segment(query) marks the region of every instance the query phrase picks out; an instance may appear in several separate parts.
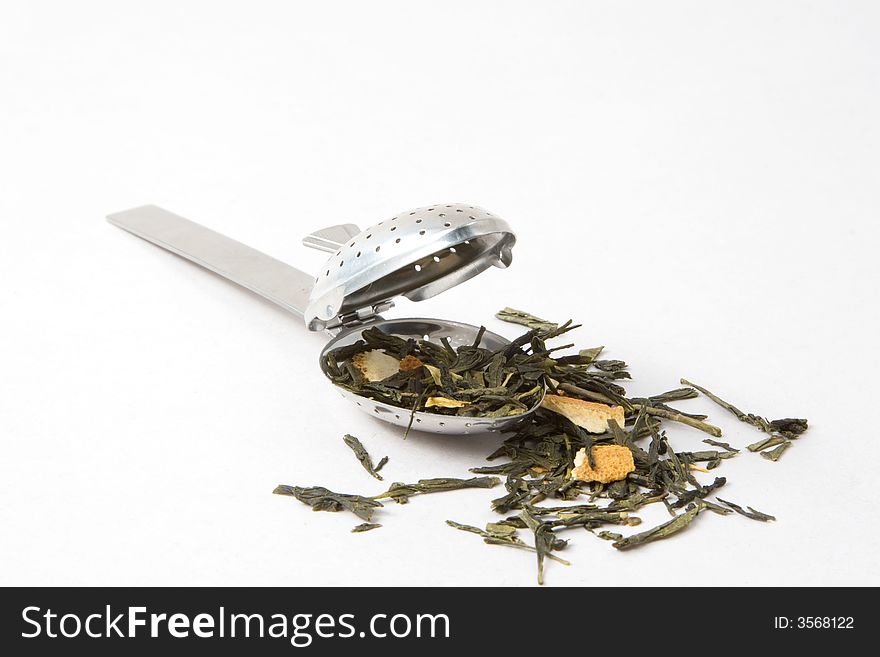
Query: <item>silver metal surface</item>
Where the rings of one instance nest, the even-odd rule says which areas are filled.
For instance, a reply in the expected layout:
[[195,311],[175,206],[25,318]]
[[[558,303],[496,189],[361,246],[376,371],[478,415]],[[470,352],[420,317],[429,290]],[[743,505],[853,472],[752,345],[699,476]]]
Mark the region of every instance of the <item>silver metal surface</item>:
[[[308,316],[307,310],[314,279],[301,271],[205,227],[155,206],[149,205],[107,216],[110,223],[218,274],[260,295],[300,317]],[[436,218],[441,226],[433,228],[443,249],[453,255],[464,252],[460,258],[443,265],[443,257],[428,256],[437,267],[437,276],[413,276],[414,288],[401,287],[399,292],[416,299],[425,298],[471,277],[491,265],[506,266],[510,261],[510,249],[515,239],[505,222],[478,208],[452,205],[434,206],[407,214],[415,226],[425,224],[427,219]],[[347,317],[355,326],[342,326],[338,322],[322,324],[333,338],[322,351],[322,357],[331,349],[353,343],[367,325],[404,337],[414,337],[437,342],[446,337],[453,346],[473,343],[480,328],[468,324],[434,319],[383,319],[373,313],[392,306],[390,298],[377,299],[357,307],[349,306]],[[540,399],[528,412],[507,418],[471,418],[424,412],[415,413],[412,429],[443,434],[471,434],[508,429],[538,407]],[[411,414],[404,409],[368,399],[334,386],[347,399],[372,416],[399,426],[408,426]],[[316,233],[313,247],[329,242],[355,226],[348,224]],[[385,231],[362,232],[364,241],[385,235],[370,245],[382,246],[397,239],[387,226]],[[480,344],[489,349],[498,349],[510,343],[499,335],[486,331]],[[444,216],[421,213],[436,213],[438,208],[452,209],[467,208],[470,213],[455,222],[446,220]],[[407,259],[393,254],[385,263],[379,258],[372,266],[384,271]],[[437,252],[437,242],[425,248],[410,248],[408,257],[424,258],[416,254]],[[343,249],[356,249],[360,235],[347,242]],[[384,280],[385,295],[399,287]],[[353,276],[351,280],[369,278],[368,272]],[[452,242],[472,249],[446,246]],[[363,292],[360,298],[365,299],[370,295]]]
[[347,242],[361,232],[359,228],[353,224],[341,224],[316,231],[303,239],[303,244],[311,248],[332,253],[340,248]]
[[109,215],[107,219],[110,223],[212,271],[260,295],[301,318],[304,314],[312,284],[312,277],[291,266],[198,224],[153,205],[148,205]]
[[310,329],[317,330],[338,324],[344,317],[355,313],[361,321],[375,308],[401,295],[415,301],[424,300],[475,276],[491,266],[506,267],[511,263],[515,235],[504,220],[479,207],[461,204],[439,204],[401,213],[371,226],[349,240],[329,258],[315,279],[306,313],[306,321]]

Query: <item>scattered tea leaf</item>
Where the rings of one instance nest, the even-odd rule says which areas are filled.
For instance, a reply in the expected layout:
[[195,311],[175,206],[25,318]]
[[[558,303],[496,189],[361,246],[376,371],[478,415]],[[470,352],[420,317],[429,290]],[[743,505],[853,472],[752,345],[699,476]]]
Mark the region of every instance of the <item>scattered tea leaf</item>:
[[496,313],[495,317],[503,321],[523,325],[531,329],[546,330],[552,330],[556,329],[558,325],[552,322],[547,321],[525,312],[507,307]]
[[702,442],[725,450],[731,452],[737,453],[740,451],[729,444],[725,442],[721,442],[710,439],[704,439]]
[[353,533],[359,533],[369,531],[380,527],[383,525],[376,523],[371,523],[365,522],[354,527],[351,531]]
[[790,447],[792,443],[790,441],[786,441],[775,448],[761,452],[760,455],[764,458],[776,462],[784,452]]
[[681,531],[687,527],[705,507],[701,502],[688,508],[683,513],[668,521],[652,529],[617,540],[613,543],[613,547],[622,550],[628,550],[658,540],[664,539]]
[[372,476],[378,480],[383,480],[383,477],[377,473],[388,461],[387,455],[381,459],[378,466],[374,467],[370,456],[366,449],[358,438],[350,434],[345,434],[342,439],[348,447],[353,451],[356,457],[366,471]]
[[722,499],[716,496],[716,499],[723,504],[729,507],[739,514],[751,519],[765,522],[770,521],[774,521],[777,519],[774,516],[766,514],[749,507],[747,511],[740,506],[731,502]]
[[[489,532],[473,526],[461,524],[451,520],[447,520],[446,524],[454,528],[481,536],[486,544],[506,546],[524,550],[531,552],[536,552],[536,548],[527,544],[513,534],[505,534]],[[551,554],[546,557],[567,566],[572,565],[568,561]]]
[[552,530],[552,526],[544,521],[539,517],[534,515],[527,507],[522,510],[520,516],[525,523],[532,531],[534,535],[535,548],[537,560],[537,580],[538,584],[542,585],[544,581],[543,573],[544,571],[544,561],[554,549],[559,549],[567,543],[555,537]]
[[466,479],[445,478],[423,479],[416,483],[408,484],[397,482],[393,483],[388,490],[371,498],[376,500],[389,498],[400,504],[408,503],[409,498],[417,495],[471,488],[491,488],[499,484],[501,480],[496,477],[483,476]]
[[273,490],[274,494],[291,496],[312,507],[313,511],[327,511],[331,512],[348,511],[365,521],[371,521],[374,510],[384,505],[374,499],[356,495],[335,493],[323,487],[295,487],[284,485],[279,485]]

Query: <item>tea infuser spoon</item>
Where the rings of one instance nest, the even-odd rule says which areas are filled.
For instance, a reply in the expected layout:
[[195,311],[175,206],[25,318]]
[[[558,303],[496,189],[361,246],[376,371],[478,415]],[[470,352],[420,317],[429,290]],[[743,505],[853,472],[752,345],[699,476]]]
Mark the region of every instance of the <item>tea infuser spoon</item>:
[[[385,319],[378,314],[394,306],[393,299],[400,295],[416,301],[427,299],[484,271],[491,266],[505,268],[511,263],[515,236],[505,221],[480,207],[460,204],[440,204],[404,212],[361,231],[354,224],[342,224],[318,231],[304,238],[304,245],[333,253],[315,278],[291,266],[207,228],[151,204],[107,216],[109,222],[137,236],[193,262],[261,296],[304,320],[310,331],[324,330],[333,337],[321,352],[321,363],[329,351],[356,342],[367,326],[405,338],[415,338],[439,343],[445,337],[453,347],[474,344],[480,327],[453,321],[419,318]],[[416,430],[447,434],[471,434],[508,429],[535,410],[543,400],[537,399],[528,412],[501,418],[462,417],[421,411],[414,413],[335,386],[341,395],[375,417],[400,426],[408,426],[412,414]],[[486,330],[479,345],[490,350],[499,350],[511,342],[501,336]]]

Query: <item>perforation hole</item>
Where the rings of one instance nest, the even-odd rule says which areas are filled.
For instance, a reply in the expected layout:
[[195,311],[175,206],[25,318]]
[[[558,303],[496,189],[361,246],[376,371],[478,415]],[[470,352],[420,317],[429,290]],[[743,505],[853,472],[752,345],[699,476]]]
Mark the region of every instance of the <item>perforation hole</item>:
[[440,262],[440,258],[438,256],[434,256],[433,259],[435,263],[439,263]]
[[397,238],[395,241],[395,243],[399,243],[401,242],[401,238]]
[[392,226],[390,229],[390,231],[395,231],[397,227],[396,226]]
[[420,218],[415,220],[415,223],[421,223],[422,221],[422,219]]
[[378,252],[380,251],[381,246],[376,246],[375,251]]
[[368,234],[365,239],[370,239],[372,236],[372,234]]
[[325,276],[329,276],[330,271],[329,269],[325,272]]
[[463,210],[459,208],[455,210],[457,211],[455,212],[459,212],[459,213],[463,212]]
[[[414,267],[414,268],[416,272],[420,272],[422,269],[421,265],[417,264]],[[329,275],[329,270],[328,273]]]
[[444,223],[445,228],[446,227],[450,227],[452,225],[450,221],[449,223],[448,221]]
[[342,267],[344,265],[344,261],[340,261],[339,266],[340,267]]
[[419,233],[419,235],[423,235],[427,232],[424,230],[420,230]]
[[457,252],[455,247],[450,247],[449,250],[450,252],[455,253]]

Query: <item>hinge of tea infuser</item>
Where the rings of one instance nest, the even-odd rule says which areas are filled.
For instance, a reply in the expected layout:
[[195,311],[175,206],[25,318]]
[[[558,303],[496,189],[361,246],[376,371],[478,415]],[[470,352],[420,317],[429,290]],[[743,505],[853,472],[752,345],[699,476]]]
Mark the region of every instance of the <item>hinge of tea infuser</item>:
[[349,328],[371,323],[383,319],[380,314],[395,306],[392,300],[388,300],[367,307],[346,313],[337,317],[337,320],[332,325],[328,323],[327,328],[343,327]]

